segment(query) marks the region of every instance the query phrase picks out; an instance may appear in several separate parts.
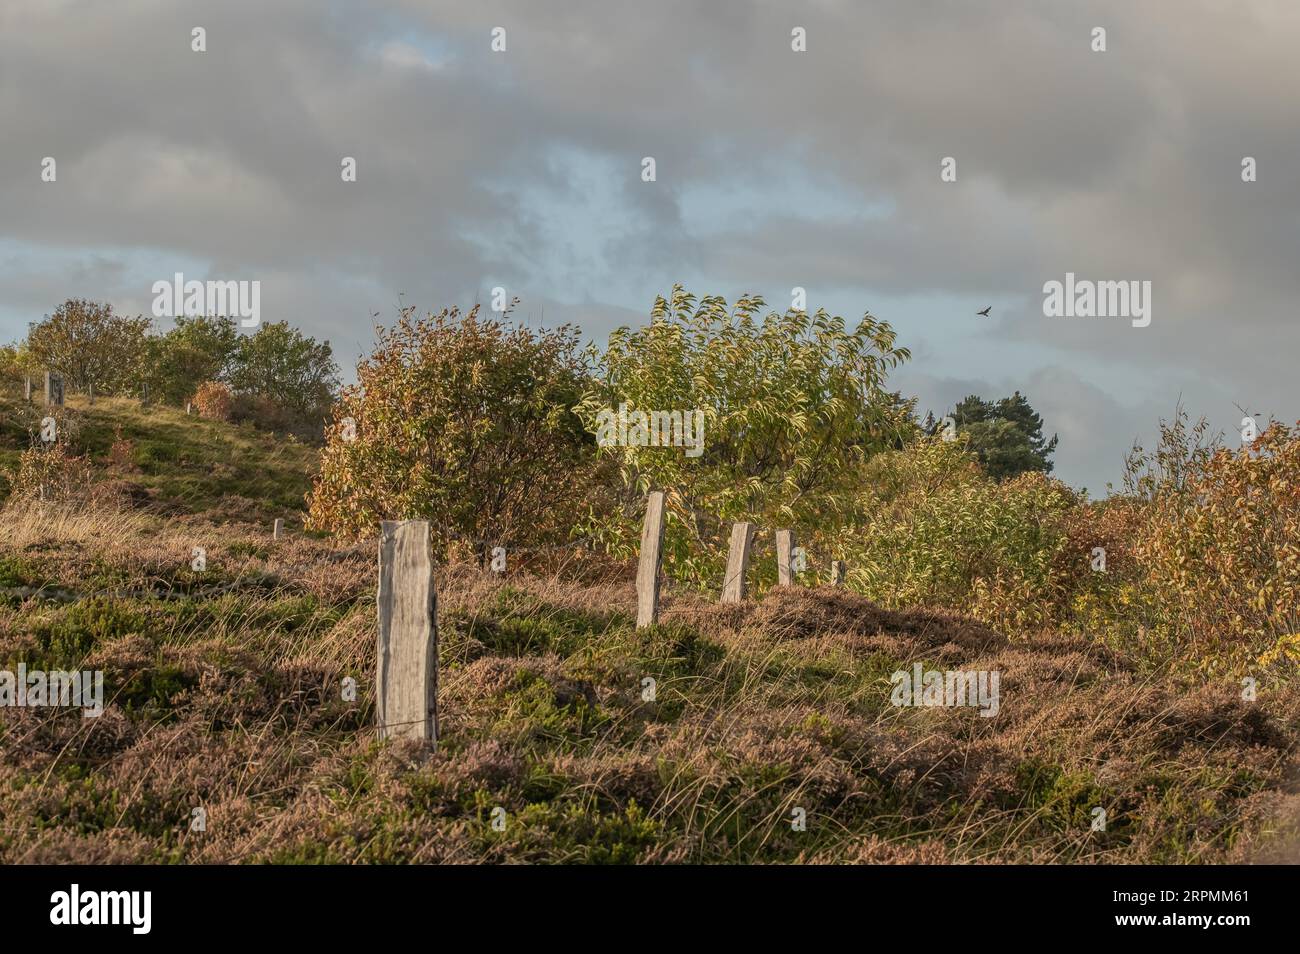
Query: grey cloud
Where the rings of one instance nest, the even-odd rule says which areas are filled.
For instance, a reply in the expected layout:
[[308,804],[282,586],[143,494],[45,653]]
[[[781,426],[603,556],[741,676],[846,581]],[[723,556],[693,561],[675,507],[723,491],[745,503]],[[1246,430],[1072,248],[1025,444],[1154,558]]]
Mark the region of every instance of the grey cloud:
[[[1003,392],[1041,380],[1033,402],[1062,420],[1061,475],[1097,487],[1103,457],[1113,480],[1124,445],[1181,391],[1209,409],[1243,399],[1292,420],[1300,416],[1290,356],[1300,343],[1293,305],[1300,293],[1294,254],[1300,199],[1300,100],[1293,95],[1300,9],[1289,3],[1147,5],[1112,0],[1083,7],[1036,2],[822,3],[801,7],[734,0],[707,3],[353,2],[99,3],[11,0],[0,11],[0,241],[23,248],[1,269],[0,314],[38,316],[72,293],[148,304],[138,265],[163,278],[181,261],[264,283],[268,319],[286,318],[334,340],[341,355],[366,346],[372,312],[390,313],[397,297],[422,307],[469,303],[499,281],[550,322],[583,318],[594,335],[646,315],[653,295],[689,274],[716,290],[832,286],[862,298],[944,295],[1004,303],[985,332],[1041,357],[970,369]],[[1070,270],[1083,277],[1152,280],[1156,307],[1151,328],[1043,318],[1041,284]],[[593,216],[551,221],[536,202],[583,209],[592,167],[611,178]],[[735,187],[755,196],[751,211],[715,221],[697,203]],[[843,199],[835,215],[800,206],[811,189]],[[1082,400],[1103,401],[1105,427],[1071,410]],[[1242,155],[1258,157],[1260,182],[1246,185],[1238,177]],[[38,181],[42,156],[59,159],[58,184]],[[939,183],[939,160],[957,157],[959,183]],[[491,54],[489,29],[506,26],[510,52]],[[190,53],[189,29],[207,27],[209,53]],[[808,54],[789,52],[790,27],[808,29]],[[339,159],[357,157],[359,182],[340,183]],[[1089,51],[1091,27],[1107,27],[1109,52]],[[640,182],[640,158],[656,157],[659,182]],[[1133,382],[1132,393],[1107,395],[1116,374]],[[923,328],[910,330],[918,354],[931,342]]]

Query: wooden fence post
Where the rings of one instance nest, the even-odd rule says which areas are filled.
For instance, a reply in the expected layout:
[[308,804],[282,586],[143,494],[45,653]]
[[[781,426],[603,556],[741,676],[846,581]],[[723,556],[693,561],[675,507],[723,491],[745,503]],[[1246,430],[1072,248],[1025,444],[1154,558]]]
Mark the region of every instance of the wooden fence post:
[[838,560],[834,560],[831,564],[831,578],[830,582],[832,586],[839,586],[843,585],[845,581],[846,569],[844,561]]
[[88,386],[88,401],[89,405],[93,406],[95,401],[95,389],[92,381]]
[[795,541],[793,530],[777,530],[775,534],[778,577],[778,585],[785,586],[793,585],[794,577],[792,564]]
[[281,518],[275,518],[273,525],[273,540],[278,540],[282,537],[284,529],[284,520]]
[[751,548],[754,532],[754,524],[750,522],[737,522],[733,524],[730,540],[726,572],[721,599],[723,603],[741,603],[746,596],[746,577],[749,565]]
[[32,389],[32,383],[30,375],[25,377],[25,389],[24,398],[26,403],[31,403]]
[[640,557],[636,580],[638,603],[636,627],[641,628],[657,624],[664,522],[664,510],[665,494],[661,491],[653,491],[648,494],[646,511],[640,548]]
[[44,380],[45,392],[45,406],[62,406],[64,402],[64,388],[62,376],[46,371]]
[[419,520],[382,521],[379,551],[378,630],[376,685],[377,726],[380,739],[410,739],[437,745],[437,671],[438,659],[435,593],[428,521]]

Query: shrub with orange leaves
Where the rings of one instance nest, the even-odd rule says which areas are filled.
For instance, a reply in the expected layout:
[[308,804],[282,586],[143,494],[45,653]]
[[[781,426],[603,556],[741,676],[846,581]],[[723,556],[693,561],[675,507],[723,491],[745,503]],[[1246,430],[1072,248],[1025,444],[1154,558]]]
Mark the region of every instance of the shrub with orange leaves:
[[1147,521],[1133,552],[1147,582],[1147,600],[1157,610],[1156,634],[1182,654],[1189,652],[1208,669],[1250,663],[1300,631],[1300,435],[1295,428],[1273,423],[1251,444],[1234,452],[1219,447],[1178,492],[1156,493],[1148,506]]
[[234,401],[233,395],[229,387],[222,382],[208,381],[200,385],[196,390],[193,400],[200,416],[206,419],[228,422],[231,418]]
[[403,309],[394,327],[377,329],[377,347],[357,366],[357,383],[342,390],[322,453],[321,470],[309,499],[308,527],[349,536],[374,535],[382,519],[429,519],[436,549],[445,550],[456,541],[472,546],[481,560],[489,547],[541,546],[562,541],[593,504],[586,478],[594,458],[594,442],[572,409],[583,393],[585,367],[571,328],[533,329],[480,318],[477,305],[464,315],[454,308],[420,318],[412,307]]

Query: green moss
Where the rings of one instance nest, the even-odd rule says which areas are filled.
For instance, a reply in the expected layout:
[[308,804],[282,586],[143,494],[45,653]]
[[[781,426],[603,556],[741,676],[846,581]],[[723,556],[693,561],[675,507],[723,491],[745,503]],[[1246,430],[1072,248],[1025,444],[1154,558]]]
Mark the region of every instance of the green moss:
[[[1019,808],[1032,812],[1040,823],[1054,830],[1080,832],[1090,830],[1093,810],[1098,807],[1107,808],[1114,799],[1095,782],[1091,774],[1083,772],[1068,772],[1060,766],[1036,760],[1020,762],[1016,770],[1016,783],[1021,796]],[[1113,827],[1108,818],[1108,829]]]
[[33,561],[13,555],[0,556],[0,587],[34,587],[42,585],[46,580],[38,565]]
[[148,618],[136,603],[104,597],[94,597],[71,604],[54,614],[53,618],[37,623],[32,630],[40,649],[42,663],[48,668],[75,668],[97,644],[131,634],[145,632],[148,628]]
[[591,741],[599,730],[611,721],[611,715],[591,702],[577,686],[571,691],[560,691],[547,680],[528,670],[519,670],[511,686],[499,698],[498,714],[485,734],[489,737],[509,738],[521,743],[538,743],[576,745]]
[[140,713],[154,719],[173,717],[179,700],[184,694],[198,685],[198,676],[176,665],[160,662],[149,668],[135,671],[120,684],[111,678],[106,688],[106,697],[125,708],[128,713]]
[[271,548],[269,544],[258,544],[247,541],[235,541],[228,546],[227,553],[232,557],[250,557],[265,560],[269,558],[271,553]]

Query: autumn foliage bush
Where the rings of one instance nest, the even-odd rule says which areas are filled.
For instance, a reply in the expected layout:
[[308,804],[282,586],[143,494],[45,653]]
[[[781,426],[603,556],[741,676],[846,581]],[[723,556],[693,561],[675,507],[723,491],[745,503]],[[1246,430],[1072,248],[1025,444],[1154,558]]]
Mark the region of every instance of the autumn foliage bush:
[[123,471],[135,469],[135,442],[123,435],[120,424],[114,431],[114,439],[108,451],[107,462],[114,470]]
[[1133,553],[1147,580],[1145,599],[1156,615],[1152,637],[1168,644],[1175,653],[1231,666],[1264,656],[1274,659],[1292,649],[1300,629],[1300,431],[1274,423],[1251,443],[1235,451],[1219,447],[1177,492],[1157,493],[1148,505],[1147,519]]
[[1131,459],[1124,492],[1095,502],[1036,472],[998,483],[980,471],[962,442],[926,438],[872,459],[862,470],[861,515],[828,540],[823,557],[847,560],[850,586],[888,607],[943,606],[969,614],[1017,638],[1050,628],[1079,633],[1152,663],[1205,673],[1294,672],[1300,660],[1300,431],[1274,423],[1250,445],[1231,452],[1210,436],[1204,423],[1189,425],[1183,412],[1162,425],[1159,448]]
[[18,410],[16,416],[21,427],[26,430],[29,446],[18,453],[16,464],[0,475],[0,485],[10,501],[31,500],[60,501],[82,505],[112,503],[116,491],[105,482],[96,480],[96,471],[80,440],[85,421],[82,414],[66,406],[52,408],[24,404]]
[[[677,286],[670,297],[657,299],[648,326],[614,331],[605,350],[580,351],[572,329],[530,330],[451,309],[422,318],[404,308],[335,406],[309,507],[308,528],[351,536],[373,535],[382,519],[427,518],[440,549],[467,548],[482,560],[491,546],[542,547],[581,537],[618,559],[637,555],[646,490],[667,492],[664,572],[680,583],[716,589],[731,521],[752,520],[760,531],[750,580],[760,593],[773,582],[772,530],[792,528],[811,565],[802,582],[825,580],[831,559],[847,562],[849,586],[888,608],[943,607],[972,616],[1019,640],[1057,629],[1109,644],[1131,656],[1208,672],[1293,666],[1300,651],[1300,433],[1275,424],[1248,447],[1230,453],[1182,413],[1161,425],[1161,444],[1148,456],[1135,446],[1122,491],[1097,502],[1036,470],[998,481],[982,465],[966,434],[949,441],[916,427],[911,404],[886,388],[888,371],[909,357],[887,324],[867,316],[854,327],[824,312],[768,314],[760,298],[696,298]],[[702,413],[706,433],[698,449],[623,442],[597,448],[602,418],[623,405],[634,411]]]
[[234,397],[229,387],[221,382],[209,381],[200,385],[196,390],[193,400],[200,416],[206,419],[221,421],[230,421],[234,404]]
[[436,547],[443,550],[458,542],[484,557],[487,548],[551,544],[565,540],[592,503],[585,479],[592,461],[592,441],[572,409],[582,394],[585,370],[575,333],[569,328],[535,330],[480,318],[477,306],[464,315],[454,308],[420,318],[412,307],[403,309],[392,328],[378,328],[376,349],[357,366],[358,383],[342,390],[321,456],[321,472],[310,495],[308,526],[349,536],[374,535],[381,519],[429,519]]

